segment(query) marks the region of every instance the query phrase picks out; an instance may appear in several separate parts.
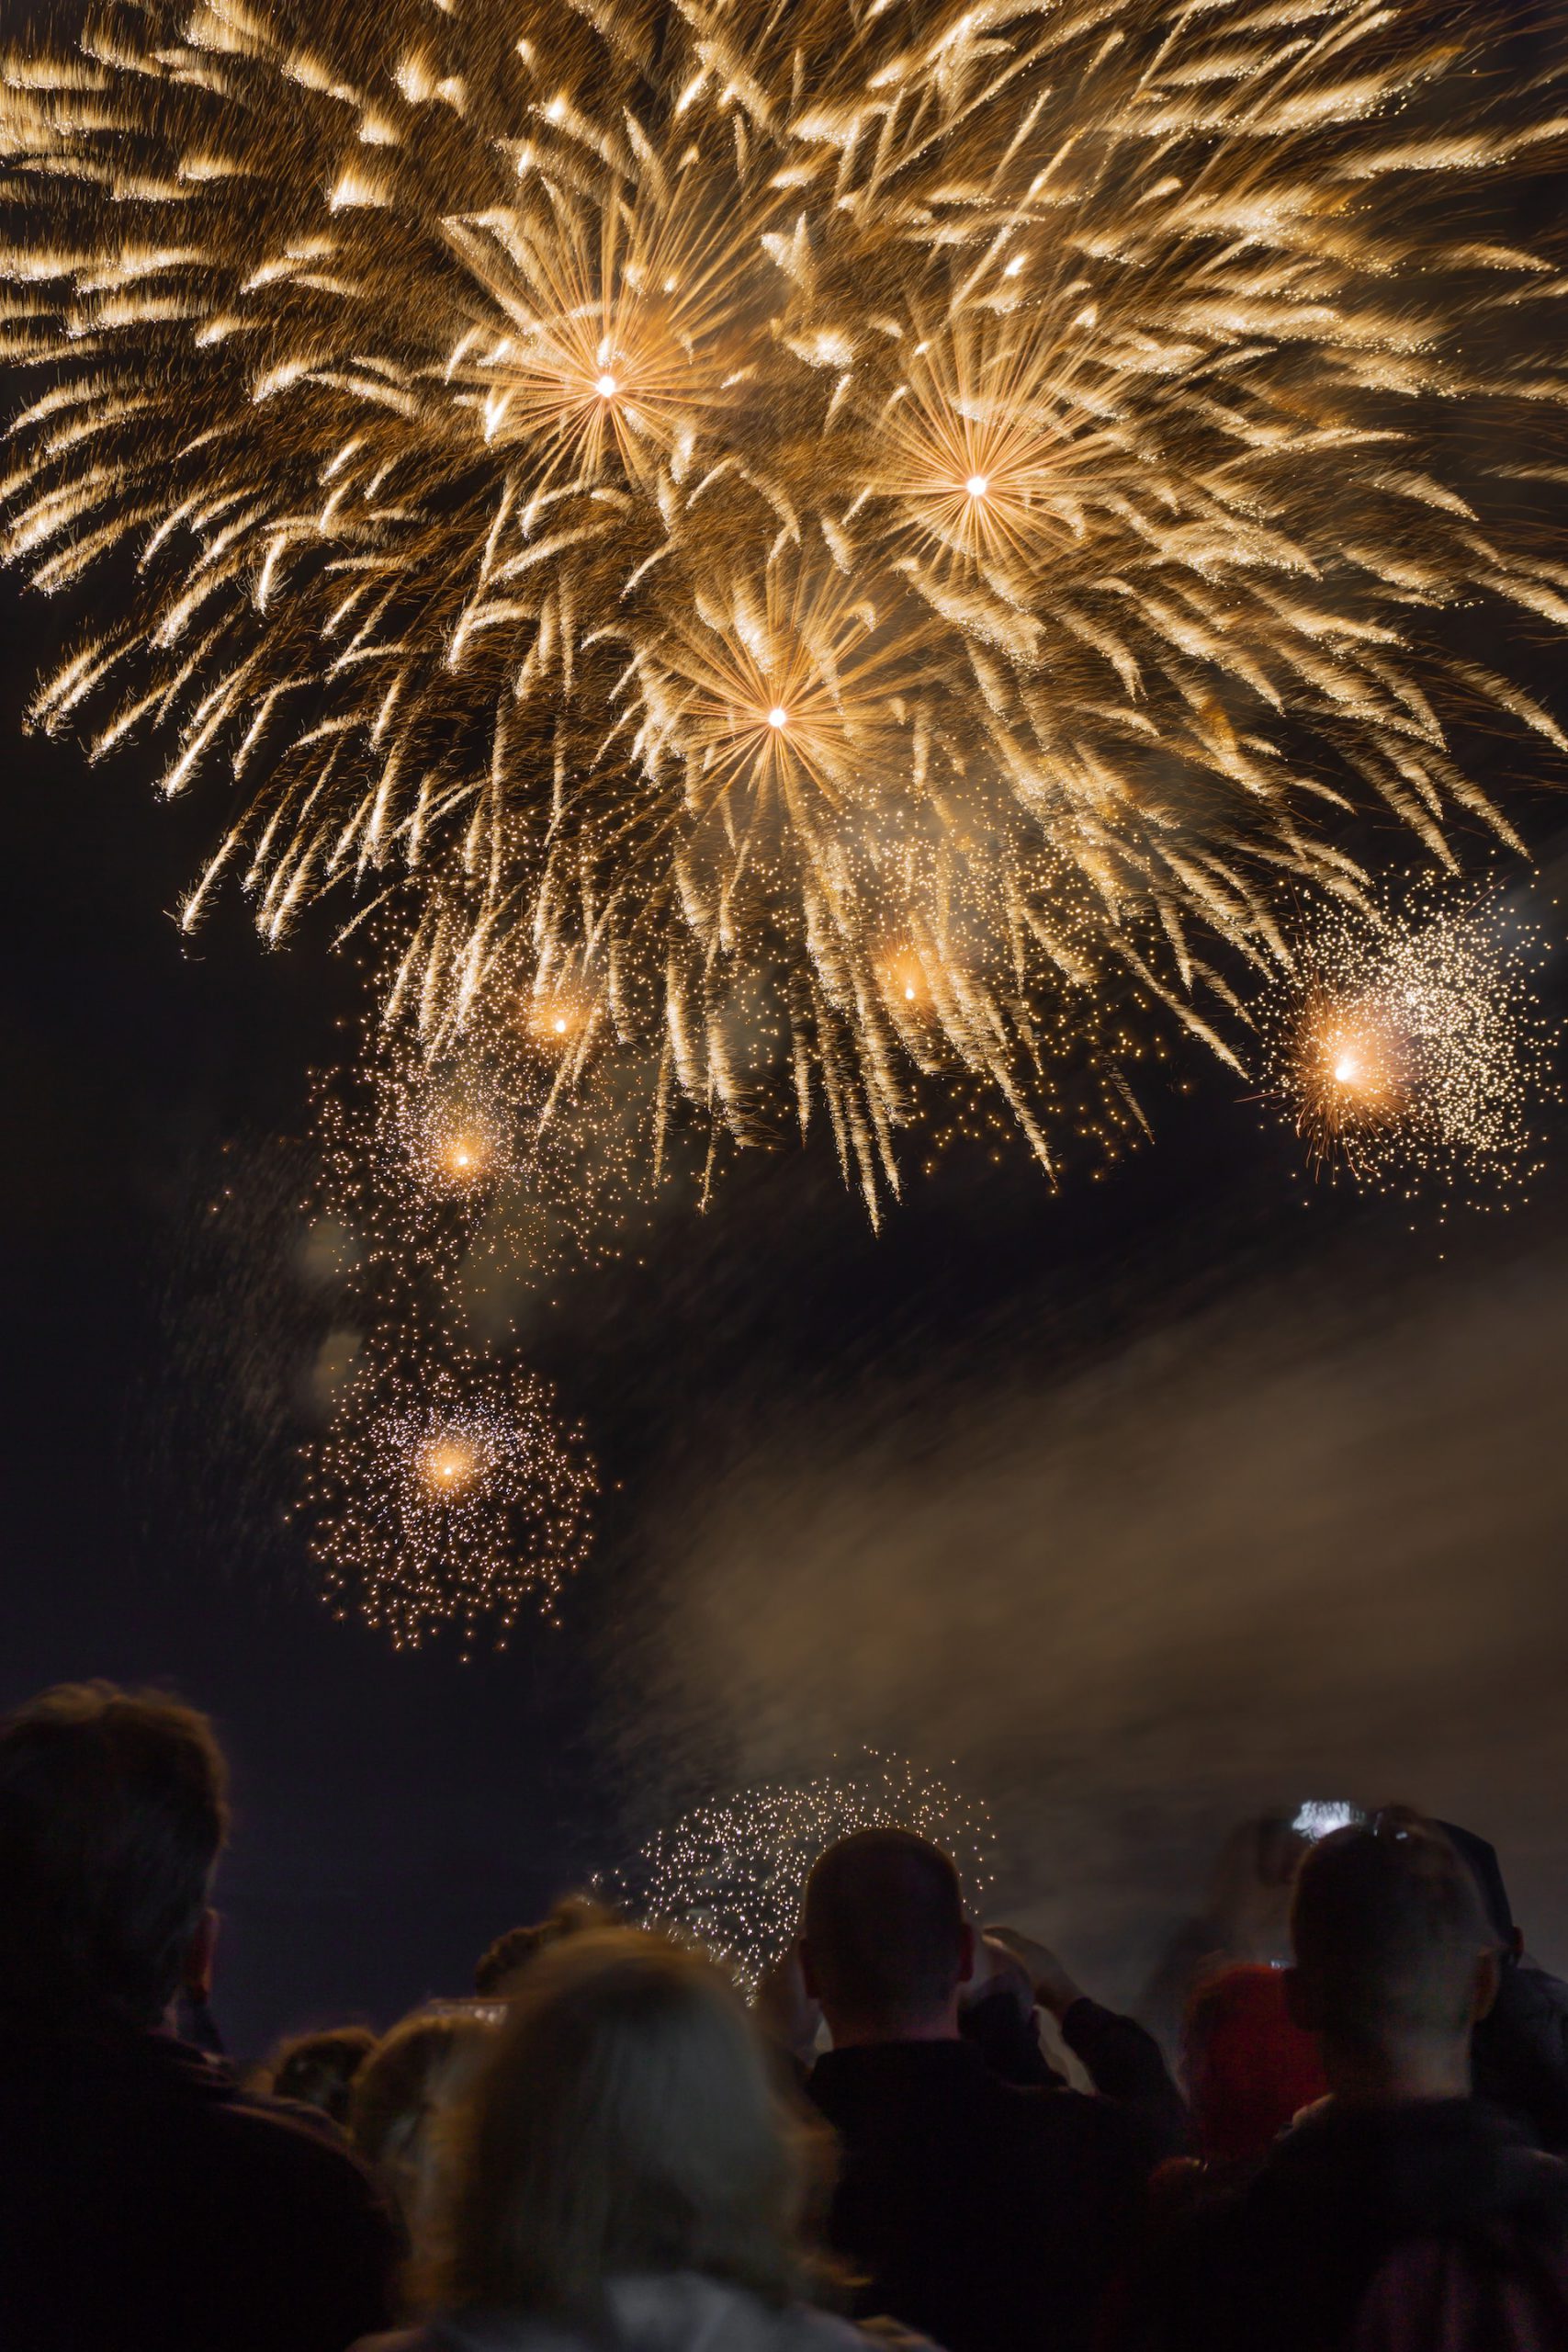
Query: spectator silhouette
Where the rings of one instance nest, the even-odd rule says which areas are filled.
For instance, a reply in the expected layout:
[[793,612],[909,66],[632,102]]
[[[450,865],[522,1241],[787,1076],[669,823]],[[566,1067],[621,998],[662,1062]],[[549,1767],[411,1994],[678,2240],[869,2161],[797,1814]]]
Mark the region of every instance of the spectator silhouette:
[[425,2326],[360,2348],[364,2352],[864,2352],[859,2330],[808,2305],[818,2272],[803,2243],[802,2220],[814,2169],[801,2123],[787,2119],[773,2092],[768,2061],[735,1990],[708,1962],[652,1935],[619,1928],[568,1938],[530,1963],[493,2051],[449,2122],[445,2216],[434,2233],[425,2275],[436,2314]]
[[1325,2096],[1327,2085],[1314,2042],[1290,2014],[1287,1984],[1282,1971],[1259,1963],[1239,1963],[1222,1969],[1197,1987],[1190,2000],[1184,2041],[1189,2097],[1198,2160],[1216,2173],[1257,2162],[1299,2112]]
[[1472,2040],[1472,2063],[1475,2095],[1514,2118],[1541,2147],[1557,2155],[1568,2154],[1568,1985],[1527,1958],[1523,1931],[1517,1926],[1495,1848],[1473,1833],[1446,1823],[1439,1824],[1473,1874],[1496,1939],[1500,1966],[1498,1996],[1487,2016],[1478,2022]]
[[515,1981],[533,1958],[567,1936],[618,1924],[615,1913],[592,1895],[580,1894],[564,1897],[543,1921],[515,1927],[498,1936],[475,1964],[475,1994],[485,1998],[505,1997],[513,1988]]
[[[924,2331],[956,2352],[1071,2352],[1089,2342],[1103,2285],[1124,2246],[1157,2145],[1144,2120],[1104,2098],[1003,2080],[959,2030],[959,1996],[974,1960],[953,1865],[934,1848],[904,1830],[860,1831],[828,1850],[807,1884],[802,1952],[807,1990],[820,2001],[834,2044],[811,2071],[809,2095],[840,2137],[842,2173],[830,2207],[833,2245],[868,2281],[862,2304]],[[1125,2071],[1120,2086],[1180,2115],[1156,2045],[1128,2020],[1110,2019],[1114,2056]],[[1104,2019],[1037,1947],[1021,1946],[1054,1969],[1066,2038]]]
[[352,2157],[303,2113],[242,2092],[225,2070],[163,2029],[179,1991],[205,2001],[216,1929],[208,1890],[226,1826],[224,1763],[206,1719],[172,1701],[97,1684],[51,1690],[0,1724],[0,2339],[25,2352],[336,2352],[385,2314],[396,2236],[377,2193]]
[[349,2135],[355,2151],[378,2179],[398,2210],[411,2242],[417,2240],[434,2183],[434,2144],[441,2118],[481,2062],[498,2022],[498,2013],[475,2002],[432,2004],[401,2019],[374,2049],[355,2078],[349,2107]]
[[346,2126],[352,2084],[376,2044],[376,2035],[366,2026],[349,2026],[302,2033],[279,2044],[254,2079],[254,2086],[282,2099],[314,2109],[342,2129]]
[[1506,2120],[1470,2095],[1471,2031],[1496,1994],[1495,1937],[1470,1872],[1436,1826],[1394,1810],[1325,1838],[1301,1863],[1292,1913],[1292,2009],[1317,2041],[1330,2094],[1279,2141],[1247,2186],[1173,2232],[1130,2295],[1121,2341],[1165,2352],[1546,2352],[1568,2343],[1568,2169],[1524,2142]]

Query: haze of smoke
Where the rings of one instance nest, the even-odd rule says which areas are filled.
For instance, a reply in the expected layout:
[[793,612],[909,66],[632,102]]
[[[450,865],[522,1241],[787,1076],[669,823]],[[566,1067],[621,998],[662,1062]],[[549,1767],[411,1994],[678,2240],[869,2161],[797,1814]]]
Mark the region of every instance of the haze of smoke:
[[767,1428],[741,1468],[715,1492],[672,1495],[641,1642],[642,1732],[673,1769],[722,1780],[806,1769],[861,1738],[942,1762],[995,1807],[1003,1856],[1001,1893],[1115,1998],[1133,1999],[1167,1934],[1201,1898],[1205,1868],[1226,1826],[1248,1809],[1315,1796],[1413,1800],[1496,1838],[1534,1951],[1568,1961],[1561,1572],[1568,1476],[1559,1409],[1568,1374],[1568,1250],[1474,1273],[1439,1264],[1393,1295],[1359,1265],[1238,1293],[1222,1308],[1190,1312],[1069,1378],[994,1392],[917,1380],[889,1413],[886,1394]]

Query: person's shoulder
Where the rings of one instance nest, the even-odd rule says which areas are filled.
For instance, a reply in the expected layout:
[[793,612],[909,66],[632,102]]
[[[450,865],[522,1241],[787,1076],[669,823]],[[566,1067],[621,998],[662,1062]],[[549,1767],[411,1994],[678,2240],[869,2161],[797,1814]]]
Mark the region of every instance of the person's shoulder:
[[1551,2018],[1558,2024],[1568,2018],[1568,1983],[1530,1962],[1521,1962],[1508,1972],[1504,1980],[1503,1999],[1515,2005],[1522,2015],[1533,2018]]
[[1119,2200],[1133,2193],[1150,2170],[1151,2158],[1137,2120],[1115,2102],[1064,2086],[1015,2085],[992,2079],[969,2119],[977,2142],[990,2152],[988,2160],[1018,2178],[1047,2188],[1073,2182]]
[[1129,2135],[1129,2120],[1117,2102],[1061,2085],[1018,2085],[991,2076],[987,2099],[998,2120],[1008,2118],[1018,2135],[1054,2144],[1064,2143],[1091,2146],[1118,2146]]
[[384,2197],[368,2172],[333,2127],[296,2104],[230,2085],[209,2102],[209,2137],[215,2154],[221,2148],[225,2159],[278,2194],[296,2193],[314,2204],[328,2203],[389,2221]]

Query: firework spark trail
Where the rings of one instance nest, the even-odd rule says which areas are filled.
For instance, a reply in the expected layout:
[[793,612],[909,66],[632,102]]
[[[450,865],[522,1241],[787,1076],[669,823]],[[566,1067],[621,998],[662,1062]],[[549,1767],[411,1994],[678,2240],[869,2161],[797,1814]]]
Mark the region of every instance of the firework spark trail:
[[806,1876],[827,1846],[857,1829],[877,1826],[907,1827],[940,1845],[957,1864],[967,1901],[976,1903],[993,1881],[996,1840],[988,1810],[908,1760],[867,1750],[844,1771],[800,1782],[769,1781],[739,1791],[728,1799],[694,1807],[651,1838],[634,1862],[605,1891],[647,1924],[691,1937],[728,1962],[750,1990],[783,1953],[797,1931]]
[[[359,894],[392,938],[387,994],[440,1047],[490,1005],[558,1037],[566,1085],[629,1053],[657,1102],[750,1141],[821,1109],[868,1198],[898,1182],[897,1133],[950,1078],[990,1094],[1049,1166],[1075,1056],[1103,1129],[1143,1119],[1127,1079],[1157,1016],[1212,1043],[1236,970],[1281,957],[1281,894],[1354,892],[1341,812],[1382,801],[1445,862],[1456,825],[1509,826],[1453,757],[1455,721],[1490,711],[1567,745],[1528,695],[1440,645],[1432,616],[1462,599],[1568,620],[1568,574],[1519,507],[1564,390],[1552,260],[1490,234],[1486,189],[1557,154],[1566,124],[1547,75],[1528,90],[1447,12],[1337,0],[1286,9],[1247,0],[810,0],[559,10],[533,0],[317,10],[260,0],[132,1],[85,16],[74,47],[16,40],[0,57],[0,356],[38,377],[13,424],[5,551],[39,589],[63,591],[109,555],[134,560],[128,598],[39,692],[39,723],[166,741],[165,792],[226,774],[233,815],[185,919],[237,874],[270,941],[325,893]],[[1478,451],[1459,489],[1436,470],[1459,402]]]
[[1476,892],[1441,895],[1428,888],[1402,908],[1333,908],[1319,915],[1299,944],[1299,969],[1262,1001],[1265,1087],[1292,1120],[1314,1167],[1347,1173],[1360,1185],[1481,1201],[1515,1190],[1537,1172],[1536,1113],[1559,1092],[1551,1072],[1548,1023],[1530,979],[1546,952],[1541,933],[1493,896]]
[[458,1347],[411,1352],[405,1335],[398,1356],[371,1362],[355,1374],[324,1438],[309,1450],[302,1505],[328,1595],[340,1615],[355,1606],[369,1624],[389,1630],[397,1646],[416,1646],[439,1624],[456,1624],[467,1656],[487,1624],[502,1647],[525,1605],[551,1613],[566,1579],[584,1562],[591,1540],[595,1474],[580,1432],[561,1420],[548,1385],[523,1367],[504,1368]]

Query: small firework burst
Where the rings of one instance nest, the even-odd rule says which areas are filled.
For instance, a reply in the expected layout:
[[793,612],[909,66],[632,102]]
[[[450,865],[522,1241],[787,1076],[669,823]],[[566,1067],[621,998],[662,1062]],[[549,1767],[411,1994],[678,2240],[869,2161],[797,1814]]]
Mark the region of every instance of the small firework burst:
[[696,1806],[651,1838],[610,1890],[616,1901],[647,1924],[694,1939],[724,1961],[750,1990],[781,1957],[796,1931],[806,1878],[826,1848],[854,1830],[880,1826],[908,1828],[942,1848],[958,1867],[967,1901],[977,1901],[995,1874],[995,1838],[988,1809],[912,1762],[866,1750],[844,1771],[805,1781],[754,1783],[722,1800]]
[[1345,1173],[1359,1184],[1445,1196],[1493,1194],[1525,1182],[1536,1170],[1535,1113],[1557,1091],[1551,1073],[1546,1023],[1530,978],[1545,952],[1541,933],[1495,894],[1439,895],[1427,889],[1396,913],[1385,908],[1334,906],[1317,914],[1300,949],[1297,970],[1267,998],[1260,1011],[1267,1094],[1285,1106],[1314,1169]]
[[389,1631],[398,1647],[417,1646],[435,1626],[455,1623],[469,1654],[482,1628],[491,1626],[501,1647],[525,1605],[549,1615],[567,1578],[581,1565],[590,1544],[596,1473],[580,1431],[560,1419],[549,1385],[526,1369],[498,1366],[460,1349],[423,1361],[368,1365],[354,1379],[325,1437],[308,1452],[304,1504],[328,1599],[341,1616],[355,1606],[370,1624]]
[[558,1071],[535,1041],[531,1021],[521,1015],[501,1030],[479,1029],[454,1052],[432,1056],[408,1037],[383,1038],[321,1078],[316,1090],[316,1127],[321,1167],[319,1193],[321,1212],[363,1235],[374,1253],[412,1257],[436,1279],[493,1264],[548,1277],[569,1262],[592,1263],[615,1253],[652,1171],[646,1120],[600,1089],[590,1101],[558,1084]]

